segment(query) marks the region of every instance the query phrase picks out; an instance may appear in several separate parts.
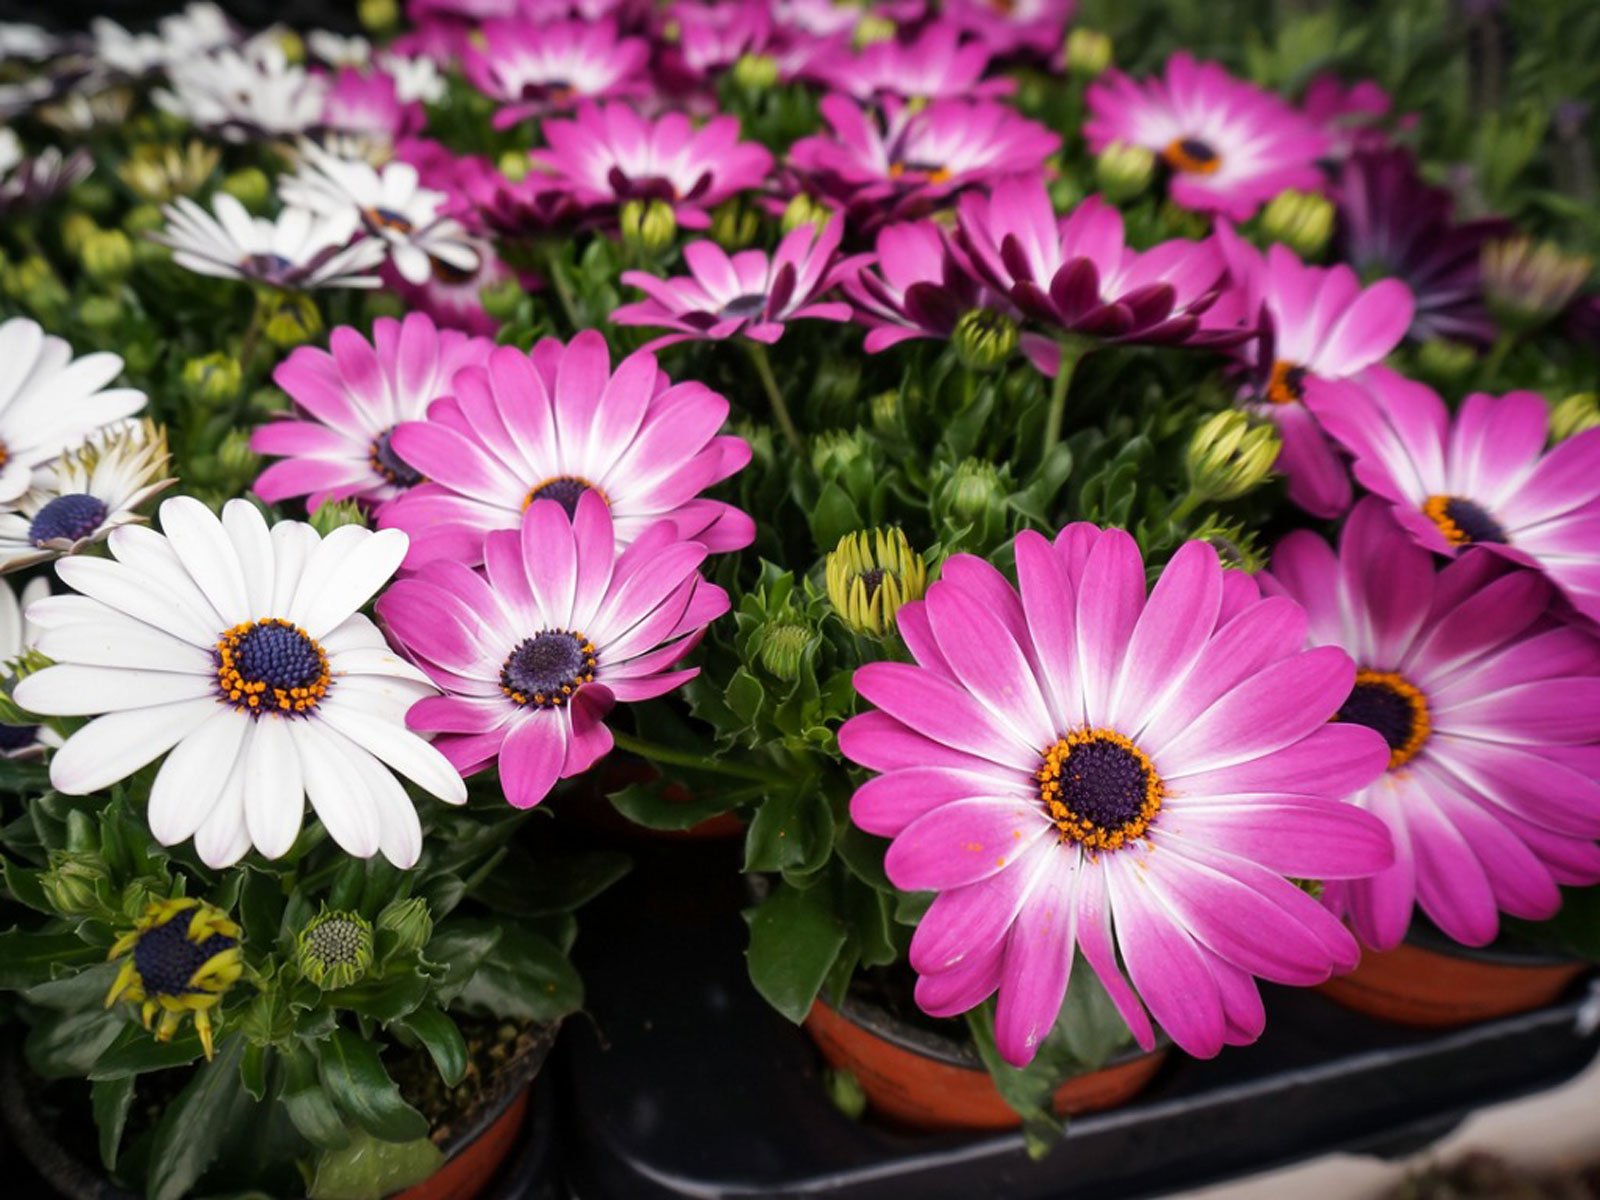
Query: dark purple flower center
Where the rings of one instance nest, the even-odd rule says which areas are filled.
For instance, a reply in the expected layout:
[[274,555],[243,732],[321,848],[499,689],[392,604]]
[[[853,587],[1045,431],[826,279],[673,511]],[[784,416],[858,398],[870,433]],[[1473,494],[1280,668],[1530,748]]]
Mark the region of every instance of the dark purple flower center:
[[740,296],[724,305],[719,315],[723,319],[747,319],[760,315],[764,309],[768,298],[765,294],[753,293]]
[[1165,788],[1148,757],[1127,738],[1110,730],[1096,729],[1073,732],[1047,748],[1036,776],[1045,810],[1060,832],[1062,840],[1080,845],[1091,852],[1115,850],[1143,836],[1161,808]]
[[0,753],[11,753],[25,749],[34,745],[37,739],[38,725],[18,725],[0,724]]
[[1208,143],[1198,138],[1184,137],[1172,141],[1161,154],[1164,161],[1175,170],[1188,173],[1205,174],[1214,173],[1221,165],[1220,156]]
[[276,254],[253,254],[246,259],[243,265],[249,273],[266,282],[275,282],[288,277],[294,270],[294,263],[284,256]]
[[1503,528],[1482,506],[1471,500],[1455,496],[1436,495],[1428,498],[1423,505],[1423,511],[1453,545],[1462,546],[1477,544],[1505,544],[1509,540]]
[[55,539],[74,541],[91,536],[106,518],[108,510],[106,504],[99,498],[84,492],[59,496],[46,503],[33,518],[29,530],[29,541],[40,547]]
[[870,603],[880,588],[886,576],[885,570],[880,567],[872,567],[863,571],[857,576],[861,581],[865,589],[866,600]]
[[1359,670],[1352,691],[1334,718],[1339,721],[1362,725],[1377,731],[1390,747],[1390,770],[1404,765],[1419,751],[1431,732],[1431,723],[1426,696],[1398,673]]
[[582,633],[562,630],[546,630],[522,641],[511,651],[500,673],[501,691],[517,705],[545,708],[559,707],[568,702],[581,686],[594,680],[598,665],[597,649]]
[[412,233],[415,227],[412,221],[404,215],[395,211],[378,207],[370,207],[362,211],[362,215],[368,227],[374,231],[386,231],[404,235]]
[[192,995],[203,990],[193,986],[194,976],[212,957],[237,945],[237,940],[217,932],[197,943],[188,937],[190,913],[180,912],[177,916],[140,934],[133,951],[133,959],[145,994],[150,997]]
[[424,482],[424,477],[401,458],[392,447],[393,428],[378,435],[369,446],[369,464],[375,472],[391,484],[403,488],[409,488]]
[[1272,404],[1283,405],[1299,402],[1303,399],[1305,379],[1308,373],[1306,368],[1279,359],[1273,364],[1266,391],[1266,397]]
[[313,710],[332,684],[327,653],[301,628],[283,619],[268,619],[234,626],[220,637],[213,652],[219,690],[224,700],[239,709],[257,715],[267,711],[283,715],[303,715]]
[[525,509],[537,500],[551,500],[560,504],[570,518],[575,517],[577,505],[585,492],[593,492],[606,499],[603,492],[585,479],[575,476],[555,476],[534,486],[527,495],[523,505]]

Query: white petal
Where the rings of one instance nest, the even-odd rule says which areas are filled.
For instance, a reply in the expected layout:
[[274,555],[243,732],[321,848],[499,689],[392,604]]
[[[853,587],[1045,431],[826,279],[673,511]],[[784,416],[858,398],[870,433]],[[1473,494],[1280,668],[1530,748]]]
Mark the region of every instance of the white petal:
[[112,668],[200,675],[215,678],[215,666],[209,652],[129,617],[106,610],[100,619],[42,628],[37,634],[35,644],[42,653],[59,663],[77,663]]
[[182,702],[205,699],[217,704],[216,680],[201,675],[129,670],[72,663],[63,663],[46,668],[21,680],[13,693],[17,703],[29,711],[48,716],[88,716],[117,711],[149,708]]
[[85,795],[101,789],[136,772],[170,748],[215,712],[216,700],[209,698],[117,713],[98,718],[71,736],[50,762],[51,782],[56,789],[69,795]]
[[437,798],[453,804],[465,803],[466,785],[459,773],[439,751],[419,736],[400,725],[387,722],[350,705],[338,703],[335,695],[317,709],[320,719],[383,762]]
[[15,656],[22,649],[22,610],[18,598],[9,585],[0,585],[0,655],[7,659]]
[[317,815],[334,841],[349,854],[362,858],[371,857],[379,848],[381,838],[376,806],[358,769],[349,760],[366,752],[317,720],[295,721],[290,730],[300,756],[306,793]]
[[257,618],[271,614],[275,574],[275,559],[270,532],[264,518],[254,504],[242,499],[234,499],[225,504],[222,515],[222,524],[235,549],[244,578],[247,604],[251,615]]
[[325,650],[331,655],[355,648],[384,649],[388,647],[388,643],[379,627],[364,614],[356,613],[327,634],[319,639]]
[[428,677],[418,668],[386,647],[361,647],[343,650],[329,655],[330,672],[336,677],[351,675],[377,675],[397,677],[428,685]]
[[338,626],[361,607],[391,578],[408,550],[409,539],[401,530],[372,531],[345,525],[325,538],[306,568],[287,617],[316,639]]
[[248,602],[244,577],[234,545],[217,517],[201,502],[185,495],[164,501],[159,511],[162,528],[170,544],[190,576],[229,627],[251,620],[254,616]]
[[171,846],[193,837],[211,814],[232,771],[251,720],[243,714],[219,707],[212,716],[176,745],[162,765],[151,788],[147,817],[151,833],[163,846]]
[[[197,646],[212,646],[225,627],[220,616],[202,616],[177,593],[151,574],[124,563],[79,556],[56,563],[58,577],[75,590],[149,625],[167,631]],[[117,531],[113,536],[134,532],[139,527],[127,526]]]
[[248,852],[251,844],[245,820],[243,790],[243,757],[236,761],[223,786],[218,801],[195,837],[196,852],[208,866],[219,869],[232,866]]
[[420,855],[422,844],[421,824],[413,802],[401,784],[382,764],[371,758],[353,759],[361,771],[375,802],[380,822],[380,848],[385,857],[396,867],[407,869],[415,864]]
[[282,521],[272,527],[270,532],[275,554],[276,566],[270,615],[281,617],[289,611],[306,565],[321,543],[314,529],[304,522]]
[[300,757],[287,720],[269,716],[255,722],[244,757],[244,808],[251,841],[266,858],[277,858],[289,850],[299,833],[305,805],[305,791]]

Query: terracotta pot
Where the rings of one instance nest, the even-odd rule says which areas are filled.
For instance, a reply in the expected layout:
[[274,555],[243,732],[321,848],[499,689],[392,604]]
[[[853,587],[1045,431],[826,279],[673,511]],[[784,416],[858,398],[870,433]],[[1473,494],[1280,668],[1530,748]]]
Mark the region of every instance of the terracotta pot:
[[397,1194],[399,1200],[473,1200],[485,1192],[515,1148],[524,1133],[532,1084],[530,1079],[514,1096],[508,1106],[490,1121],[486,1128],[459,1147],[432,1176],[420,1183]]
[[1469,948],[1438,937],[1418,936],[1385,953],[1365,949],[1356,970],[1321,985],[1321,991],[1342,1005],[1392,1023],[1419,1028],[1451,1028],[1525,1012],[1552,1004],[1589,965],[1585,962],[1536,952],[1498,948]]
[[[899,1021],[880,1009],[848,998],[839,1010],[819,1000],[806,1018],[805,1028],[831,1066],[851,1072],[860,1083],[874,1112],[894,1123],[921,1130],[1002,1130],[1020,1126],[1020,1117],[1006,1104],[973,1047]],[[1056,1114],[1065,1116],[1111,1108],[1125,1103],[1147,1085],[1167,1056],[1165,1047],[1150,1053],[1137,1052],[1118,1058],[1102,1069],[1066,1081],[1054,1096]]]

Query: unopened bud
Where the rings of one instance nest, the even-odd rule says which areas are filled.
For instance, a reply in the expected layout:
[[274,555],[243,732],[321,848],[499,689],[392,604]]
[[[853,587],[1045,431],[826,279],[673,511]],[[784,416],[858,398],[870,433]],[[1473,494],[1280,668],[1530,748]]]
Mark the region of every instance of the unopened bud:
[[124,278],[132,267],[134,259],[132,244],[126,233],[119,229],[96,230],[84,240],[80,249],[80,260],[87,275],[98,283],[115,283]]
[[259,302],[264,308],[264,334],[272,344],[282,349],[289,349],[314,340],[323,331],[323,321],[316,302],[304,293],[281,292],[263,296]]
[[1334,218],[1334,207],[1331,201],[1321,195],[1288,189],[1278,194],[1263,210],[1261,225],[1263,231],[1270,239],[1284,244],[1302,258],[1312,258],[1324,249],[1332,233]]
[[[124,323],[127,313],[122,303],[116,296],[104,295],[89,295],[78,303],[78,317],[86,327],[98,333],[109,332]],[[128,352],[136,349],[137,343],[124,348],[124,360],[131,365],[137,365],[137,356]]]
[[786,234],[809,224],[819,231],[826,227],[832,216],[831,210],[813,197],[803,192],[796,195],[787,205],[780,221],[782,232]]
[[871,13],[866,13],[857,22],[853,36],[854,47],[858,50],[869,45],[892,40],[897,35],[897,26],[893,20]]
[[1113,202],[1126,201],[1144,192],[1154,177],[1155,154],[1146,147],[1117,142],[1106,147],[1096,159],[1094,171],[1096,183],[1102,193]]
[[780,680],[791,681],[798,678],[804,655],[814,636],[812,630],[802,625],[790,623],[770,625],[762,631],[758,660],[766,670]]
[[897,390],[887,390],[876,394],[870,399],[869,404],[873,428],[881,434],[888,435],[901,432],[902,412],[901,396]]
[[975,458],[968,458],[959,463],[940,488],[936,497],[936,508],[959,523],[969,525],[984,523],[1003,515],[1006,491],[998,469],[993,463]]
[[250,431],[235,428],[229,431],[223,438],[217,449],[217,462],[220,470],[232,479],[245,480],[255,477],[261,461],[250,449]]
[[713,241],[726,250],[733,251],[748,247],[754,242],[760,231],[760,219],[758,213],[737,196],[722,203],[713,211],[709,233]]
[[1113,56],[1113,43],[1108,34],[1082,26],[1073,28],[1066,39],[1064,55],[1068,70],[1074,75],[1082,79],[1091,79],[1103,73],[1111,64]]
[[60,228],[60,235],[63,246],[72,254],[78,255],[89,238],[99,231],[98,223],[84,211],[72,211],[63,217]]
[[673,244],[677,231],[677,221],[672,205],[661,199],[641,200],[635,199],[625,202],[620,213],[620,228],[624,245],[641,259],[653,259]]
[[432,935],[433,923],[428,905],[423,899],[416,897],[391,902],[379,914],[376,927],[381,931],[388,931],[395,935],[398,949],[405,952],[417,951],[426,946]]
[[250,212],[259,214],[265,207],[272,194],[272,183],[261,169],[251,166],[231,172],[225,176],[220,185],[222,191],[234,197]]
[[1524,235],[1487,243],[1481,255],[1481,271],[1485,295],[1495,316],[1507,328],[1519,331],[1535,328],[1561,312],[1589,277],[1594,263],[1587,256],[1569,253],[1551,242],[1536,242]]
[[500,173],[511,183],[518,183],[525,179],[532,168],[532,162],[525,150],[507,150],[499,156],[496,164]]
[[358,18],[363,28],[376,36],[386,34],[395,29],[400,19],[398,0],[358,0]]
[[1006,365],[1018,345],[1018,328],[1016,322],[1004,313],[982,308],[968,311],[957,322],[952,335],[952,344],[962,364],[972,371],[991,371]]
[[1228,501],[1244,495],[1264,483],[1271,473],[1281,448],[1281,439],[1274,425],[1265,422],[1253,423],[1247,414],[1237,409],[1227,409],[1207,418],[1194,432],[1186,452],[1186,462],[1193,496],[1206,501]]
[[883,528],[846,534],[826,559],[827,594],[834,609],[848,627],[860,634],[880,638],[895,628],[895,615],[905,603],[922,598],[927,586],[927,567],[898,528]]
[[39,883],[53,909],[60,915],[79,917],[103,913],[106,909],[103,895],[110,884],[109,870],[100,855],[91,851],[53,851],[50,856],[50,866],[39,876]]
[[1424,342],[1418,350],[1416,359],[1418,372],[1431,381],[1447,385],[1460,381],[1475,368],[1479,360],[1479,352],[1471,344],[1439,338],[1435,338]]
[[515,316],[525,297],[525,293],[521,284],[514,278],[507,278],[479,289],[479,300],[486,314],[496,321],[507,321]]
[[779,80],[779,68],[775,59],[768,55],[748,53],[741,56],[732,67],[732,78],[739,88],[748,92],[761,92],[772,88]]
[[297,939],[297,963],[302,976],[322,990],[332,990],[351,986],[365,976],[373,962],[373,932],[371,924],[355,912],[329,911],[325,907],[300,933]]
[[326,501],[317,507],[311,515],[309,522],[317,533],[325,537],[335,529],[346,526],[367,527],[366,515],[360,505],[351,499],[342,501]]
[[1552,407],[1550,419],[1550,441],[1559,442],[1583,432],[1600,427],[1600,400],[1595,393],[1576,393],[1566,397]]

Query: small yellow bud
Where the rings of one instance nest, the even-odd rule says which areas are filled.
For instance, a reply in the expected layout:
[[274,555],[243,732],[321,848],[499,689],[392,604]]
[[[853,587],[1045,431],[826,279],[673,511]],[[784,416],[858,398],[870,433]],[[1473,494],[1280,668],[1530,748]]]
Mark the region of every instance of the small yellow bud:
[[905,603],[922,598],[927,586],[927,567],[898,528],[880,528],[846,534],[826,560],[827,593],[833,608],[846,625],[859,634],[881,638],[895,628],[895,615]]
[[1066,39],[1065,50],[1066,65],[1072,74],[1083,79],[1091,79],[1103,73],[1111,64],[1113,56],[1113,43],[1108,34],[1082,26],[1073,28]]
[[1550,440],[1555,443],[1600,426],[1600,399],[1594,392],[1571,394],[1553,406],[1550,419]]
[[661,198],[645,201],[634,199],[623,204],[620,214],[620,228],[624,245],[641,258],[654,258],[673,245],[677,231],[677,220],[672,206]]
[[1133,198],[1146,190],[1154,176],[1155,154],[1146,147],[1117,142],[1106,147],[1097,158],[1094,166],[1096,185],[1111,201],[1120,202]]
[[1186,462],[1191,483],[1191,494],[1196,500],[1220,502],[1239,498],[1264,483],[1270,475],[1281,448],[1281,440],[1275,427],[1269,423],[1254,423],[1242,410],[1228,409],[1213,415],[1201,423],[1193,434],[1186,453]]
[[1335,211],[1332,202],[1324,196],[1289,189],[1277,194],[1262,213],[1262,230],[1270,238],[1287,246],[1302,258],[1314,257],[1326,246],[1332,233]]

